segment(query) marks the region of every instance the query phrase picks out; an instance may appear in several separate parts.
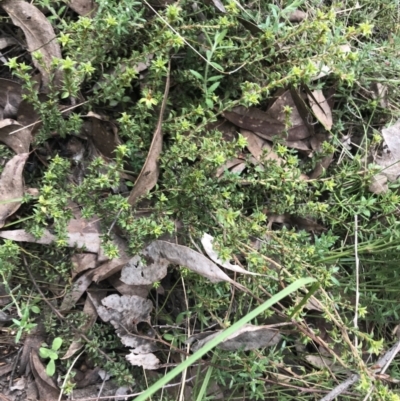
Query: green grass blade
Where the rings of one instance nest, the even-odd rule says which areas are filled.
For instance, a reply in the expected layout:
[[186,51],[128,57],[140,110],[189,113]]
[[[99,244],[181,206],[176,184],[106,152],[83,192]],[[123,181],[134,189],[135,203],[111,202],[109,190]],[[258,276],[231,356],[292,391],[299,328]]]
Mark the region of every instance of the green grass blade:
[[268,300],[221,333],[188,358],[151,386],[144,392],[135,399],[135,401],[144,401],[168,383],[185,369],[187,368],[198,360],[204,355],[226,339],[258,315],[266,310],[274,304],[287,296],[291,293],[306,285],[317,281],[313,278],[302,278],[291,284],[283,290],[276,294]]

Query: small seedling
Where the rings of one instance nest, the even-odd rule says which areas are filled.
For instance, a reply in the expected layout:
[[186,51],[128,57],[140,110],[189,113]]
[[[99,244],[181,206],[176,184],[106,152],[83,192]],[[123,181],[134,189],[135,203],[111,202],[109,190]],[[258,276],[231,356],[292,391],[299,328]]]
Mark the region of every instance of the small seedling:
[[41,347],[39,350],[40,357],[44,358],[45,359],[50,359],[46,367],[46,372],[49,376],[53,376],[55,372],[55,362],[58,358],[58,354],[57,352],[61,346],[63,341],[61,337],[56,337],[53,341],[51,348],[52,349],[45,347]]

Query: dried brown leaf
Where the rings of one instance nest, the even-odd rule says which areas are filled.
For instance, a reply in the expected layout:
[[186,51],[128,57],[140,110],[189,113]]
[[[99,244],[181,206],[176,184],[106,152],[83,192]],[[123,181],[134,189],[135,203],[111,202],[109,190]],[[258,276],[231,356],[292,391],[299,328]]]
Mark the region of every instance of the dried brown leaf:
[[31,352],[30,359],[32,372],[35,378],[35,382],[40,396],[40,401],[51,401],[58,400],[60,391],[54,383],[52,379],[48,376],[45,370],[45,367],[38,357],[37,351],[33,350]]
[[160,362],[158,358],[153,354],[152,353],[146,354],[139,354],[139,355],[132,352],[130,354],[126,355],[126,359],[134,366],[141,366],[145,369],[150,370],[154,370],[159,368]]
[[212,0],[212,1],[214,5],[220,12],[225,13],[226,13],[226,10],[223,4],[220,0]]
[[71,273],[73,280],[75,276],[89,269],[94,269],[97,265],[97,255],[92,253],[79,253],[77,254],[76,254],[71,257],[71,261],[73,266],[73,269]]
[[[23,30],[26,39],[28,50],[30,53],[37,51],[41,53],[42,59],[40,63],[33,58],[32,61],[37,69],[41,72],[43,81],[43,89],[47,92],[50,81],[50,72],[53,70],[52,63],[53,58],[62,59],[60,47],[52,26],[43,13],[32,4],[24,1],[14,0],[3,0],[0,5],[9,15],[15,25],[19,27]],[[55,78],[54,82],[57,87],[60,84],[62,79],[62,70],[55,71]]]
[[[257,326],[249,324],[246,324],[216,347],[220,348],[224,350],[232,351],[240,349],[245,351],[274,346],[274,345],[278,344],[281,339],[281,335],[278,331],[266,326]],[[220,334],[221,331],[217,331],[212,333],[205,338],[200,339],[191,349],[195,352],[215,337]],[[193,342],[196,338],[196,336],[189,337],[188,343]]]
[[148,247],[149,254],[155,259],[158,258],[163,258],[167,260],[171,263],[186,267],[195,272],[207,278],[213,283],[224,281],[233,282],[219,267],[203,255],[185,246],[163,241],[153,241]]
[[284,124],[287,118],[284,107],[290,107],[291,111],[289,120],[291,125],[288,131],[288,136],[283,137],[288,141],[299,141],[309,137],[313,131],[307,122],[309,113],[303,106],[303,104],[298,102],[296,103],[293,98],[292,94],[290,90],[287,90],[281,94],[267,111],[267,114]]
[[[96,321],[97,317],[97,311],[91,299],[95,298],[99,301],[104,294],[100,292],[93,292],[91,297],[87,297],[84,304],[83,313],[87,318],[83,326],[80,327],[80,332],[87,333],[89,329],[93,326]],[[84,344],[81,340],[81,336],[77,333],[64,356],[59,359],[67,359],[74,355],[78,351],[82,348]]]
[[120,280],[124,283],[130,285],[148,285],[159,281],[166,276],[168,267],[170,263],[167,259],[160,258],[158,254],[154,255],[153,248],[149,246],[137,255],[131,258],[127,264],[122,268]]
[[204,249],[211,260],[217,264],[229,270],[244,274],[257,275],[261,275],[257,273],[250,272],[241,267],[237,265],[234,265],[225,260],[225,262],[220,259],[218,254],[213,247],[213,243],[214,239],[210,234],[204,233],[201,239],[202,244]]
[[161,153],[163,140],[162,124],[168,96],[170,83],[170,72],[168,68],[167,78],[164,95],[161,106],[157,126],[155,130],[147,158],[131,192],[128,199],[128,203],[133,206],[141,196],[142,196],[152,189],[157,183],[159,172],[159,166],[158,159]]
[[86,291],[92,282],[94,271],[88,271],[80,277],[75,282],[70,289],[65,295],[62,303],[60,307],[60,311],[65,312],[72,310],[76,303]]
[[22,126],[20,123],[14,120],[8,118],[0,121],[0,142],[2,142],[12,149],[16,154],[28,153],[29,151],[30,145],[32,138],[30,130],[26,128],[15,133],[10,135],[10,133],[21,128]]
[[113,287],[122,295],[135,295],[146,299],[153,285],[138,285],[132,284],[130,285],[125,283],[118,278],[118,272],[107,279]]
[[247,147],[256,160],[260,161],[261,156],[263,156],[261,161],[270,160],[275,160],[279,165],[283,161],[272,149],[271,145],[263,139],[251,131],[241,129],[240,131],[242,135],[246,138],[248,144]]
[[[95,253],[99,252],[101,243],[100,234],[95,227],[95,222],[82,219],[79,220],[71,219],[67,227],[68,232],[67,235],[67,246],[72,247],[85,248],[89,252]],[[43,244],[50,244],[56,240],[56,236],[47,230],[44,230],[44,235],[39,239],[37,239],[32,235],[23,230],[0,231],[0,237],[10,239],[21,242],[29,242]],[[0,189],[0,195],[1,193],[1,187]]]
[[117,130],[116,126],[101,116],[90,111],[87,116],[89,118],[90,124],[85,124],[85,134],[92,140],[93,144],[101,153],[103,155],[112,160],[115,156],[115,150],[118,145],[121,144],[120,138],[118,136]]
[[17,116],[17,112],[22,99],[21,96],[22,90],[21,85],[13,81],[6,79],[0,79],[0,119],[14,118]]
[[229,121],[241,128],[252,131],[263,138],[272,141],[275,136],[281,135],[284,131],[284,124],[271,117],[267,114],[255,108],[251,108],[247,109],[242,106],[237,106],[229,112],[224,112],[223,116]]
[[306,12],[299,10],[297,10],[290,14],[288,18],[290,22],[295,23],[299,23],[306,19],[307,17],[307,13],[304,13]]
[[18,41],[14,38],[10,36],[5,36],[7,37],[1,37],[0,40],[0,50],[5,49],[5,48],[13,45],[17,45],[18,43]]
[[24,191],[23,170],[29,153],[24,153],[15,156],[7,162],[0,177],[0,228],[4,226],[6,218],[14,213],[20,207]]
[[319,161],[313,171],[309,176],[310,179],[315,179],[321,176],[331,163],[333,159],[333,154],[328,154],[328,155],[323,158],[323,159]]
[[374,162],[383,168],[381,174],[385,175],[389,181],[394,182],[400,175],[400,119],[395,124],[389,127],[382,130],[382,134],[389,151],[384,151],[381,157],[376,157]]
[[332,127],[333,123],[332,111],[322,91],[323,90],[315,90],[313,91],[308,91],[307,94],[310,104],[312,110],[315,116],[318,120],[324,127],[326,130],[330,131]]
[[379,194],[387,192],[389,188],[387,182],[388,181],[387,177],[383,174],[378,174],[372,177],[372,181],[369,187],[369,191],[375,194]]
[[217,178],[221,176],[224,172],[225,170],[229,170],[235,166],[240,164],[243,163],[244,159],[239,158],[236,158],[229,160],[217,169],[216,176]]
[[69,0],[68,2],[68,6],[72,8],[76,13],[82,16],[93,17],[95,16],[97,8],[97,5],[94,0]]

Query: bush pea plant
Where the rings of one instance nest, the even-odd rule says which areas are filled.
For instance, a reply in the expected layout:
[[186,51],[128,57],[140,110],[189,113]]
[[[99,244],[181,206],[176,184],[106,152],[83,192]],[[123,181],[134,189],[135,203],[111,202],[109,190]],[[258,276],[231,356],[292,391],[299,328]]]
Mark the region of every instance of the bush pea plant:
[[[100,111],[116,124],[122,143],[116,148],[112,164],[99,157],[88,158],[79,185],[68,180],[73,161],[58,151],[25,176],[26,183],[40,189],[38,198],[27,198],[15,225],[39,237],[50,223],[58,239],[52,246],[26,245],[20,247],[7,240],[0,245],[1,275],[18,310],[31,290],[29,277],[20,269],[22,252],[46,294],[61,293],[71,285],[71,250],[66,248],[66,227],[72,216],[66,207],[71,200],[80,205],[83,218],[98,216],[104,230],[103,247],[109,258],[118,256],[109,236],[109,228],[114,225],[122,231],[133,254],[152,240],[171,234],[188,246],[198,242],[204,232],[213,235],[221,260],[235,260],[259,276],[236,276],[234,280],[248,288],[249,293],[233,292],[229,283],[214,284],[186,269],[170,273],[165,293],[151,291],[155,308],[151,322],[171,349],[184,349],[188,333],[214,327],[227,328],[257,307],[261,301],[278,293],[283,285],[310,276],[320,282],[319,307],[296,310],[296,297],[289,298],[252,320],[253,324],[293,323],[282,331],[283,339],[276,347],[250,351],[226,351],[215,348],[206,357],[213,365],[204,384],[200,367],[193,387],[194,399],[213,399],[207,392],[215,384],[228,399],[285,400],[318,400],[346,377],[348,371],[360,373],[362,379],[351,391],[341,395],[342,400],[362,399],[369,391],[374,400],[400,400],[395,386],[368,375],[366,360],[380,354],[396,340],[391,331],[399,321],[397,255],[400,244],[398,225],[398,183],[393,183],[385,193],[375,194],[368,189],[377,170],[368,160],[381,146],[380,129],[399,117],[398,101],[400,29],[398,2],[386,0],[340,1],[224,1],[224,13],[211,2],[160,2],[156,9],[152,2],[127,0],[96,0],[97,10],[93,16],[78,16],[62,1],[36,0],[32,3],[45,9],[62,47],[63,59],[53,63],[66,74],[61,88],[54,86],[45,100],[39,97],[32,76],[32,65],[20,58],[9,59],[8,68],[24,86],[24,99],[33,105],[42,122],[33,145],[40,150],[53,143],[55,130],[61,142],[81,132],[88,111]],[[224,113],[236,106],[266,108],[279,90],[304,87],[329,93],[333,100],[331,139],[323,144],[323,149],[308,156],[277,141],[272,144],[282,163],[265,159],[263,170],[249,161],[246,138],[239,134],[229,141],[218,127]],[[120,184],[121,172],[137,177],[148,155],[168,72],[172,79],[163,126],[164,136],[157,187],[147,196],[145,214],[139,207],[131,208],[124,193],[109,191]],[[136,384],[136,390],[142,391],[156,378],[147,378],[142,371],[129,365],[121,353],[120,341],[108,326],[97,321],[90,330],[83,350],[93,361],[113,375],[120,384]],[[69,326],[80,328],[85,325],[85,316],[78,310],[60,323],[44,303],[45,326],[49,338],[58,338],[68,345],[74,338]],[[271,216],[295,216],[319,222],[324,230],[306,230],[301,225],[271,222]],[[246,166],[241,174],[226,172],[217,178],[217,169],[239,154],[245,154]],[[333,161],[320,178],[302,180],[326,154],[333,154]],[[368,94],[373,83],[382,83],[387,87],[387,108]],[[83,103],[66,115],[59,106],[71,101]],[[399,364],[395,360],[386,373],[399,380]],[[299,11],[307,14],[300,22],[293,22],[290,16]],[[158,391],[157,399],[170,399],[170,393]],[[356,281],[355,264],[360,263],[362,275]],[[70,361],[61,361],[57,366],[65,372]],[[105,360],[99,349],[106,350],[111,360]],[[344,144],[347,137],[353,138],[351,147]],[[56,358],[50,358],[52,373]],[[359,245],[355,256],[355,236]],[[138,66],[147,65],[143,73]]]

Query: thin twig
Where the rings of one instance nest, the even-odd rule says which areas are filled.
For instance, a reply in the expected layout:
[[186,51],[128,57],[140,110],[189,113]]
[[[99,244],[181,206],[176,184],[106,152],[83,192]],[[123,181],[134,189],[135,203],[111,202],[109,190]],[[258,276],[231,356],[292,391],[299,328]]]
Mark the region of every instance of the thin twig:
[[[387,368],[396,355],[400,350],[400,339],[396,344],[387,351],[384,356],[381,357],[375,365],[378,367],[371,372],[373,373],[379,373],[379,372],[383,373]],[[355,374],[351,376],[351,377],[341,384],[333,389],[333,390],[319,401],[331,401],[346,390],[352,385],[356,383],[360,378],[360,374]]]
[[[357,333],[358,325],[358,320],[359,298],[360,296],[359,291],[359,266],[358,245],[358,216],[356,213],[355,218],[355,225],[354,223],[355,231],[355,238],[354,242],[355,252],[355,263],[356,273],[355,271],[356,277],[356,292],[355,307],[354,324],[354,328]],[[356,334],[354,337],[354,345],[356,349],[358,346],[358,338]]]

